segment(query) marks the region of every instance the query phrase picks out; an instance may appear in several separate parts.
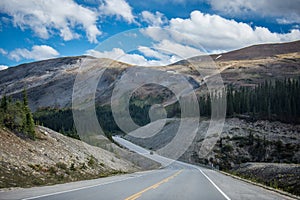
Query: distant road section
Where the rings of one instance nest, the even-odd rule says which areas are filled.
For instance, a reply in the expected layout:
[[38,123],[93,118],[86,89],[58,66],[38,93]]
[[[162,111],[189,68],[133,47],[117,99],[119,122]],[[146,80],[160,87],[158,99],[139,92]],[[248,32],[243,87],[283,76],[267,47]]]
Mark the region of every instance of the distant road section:
[[292,199],[276,193],[232,178],[215,171],[177,161],[173,161],[158,155],[129,142],[119,137],[113,137],[117,142],[129,149],[161,163],[163,167],[157,170],[142,172],[86,181],[70,183],[60,185],[23,189],[14,189],[11,191],[4,190],[0,191],[0,199],[22,199],[27,200],[31,199],[46,200],[80,200],[84,199],[89,200],[151,200],[156,199],[165,200],[197,200],[201,199],[205,200],[254,199],[266,199],[270,200],[283,199]]

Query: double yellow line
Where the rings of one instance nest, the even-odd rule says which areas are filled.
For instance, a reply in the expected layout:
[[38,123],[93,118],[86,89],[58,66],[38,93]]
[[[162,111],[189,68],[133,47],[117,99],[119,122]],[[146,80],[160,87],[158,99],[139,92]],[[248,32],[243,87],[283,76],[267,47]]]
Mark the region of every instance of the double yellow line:
[[162,184],[167,182],[181,173],[184,170],[181,170],[172,175],[153,185],[149,187],[148,187],[141,191],[125,199],[126,200],[135,200],[140,197],[141,197],[142,194],[152,189],[156,189],[158,187]]

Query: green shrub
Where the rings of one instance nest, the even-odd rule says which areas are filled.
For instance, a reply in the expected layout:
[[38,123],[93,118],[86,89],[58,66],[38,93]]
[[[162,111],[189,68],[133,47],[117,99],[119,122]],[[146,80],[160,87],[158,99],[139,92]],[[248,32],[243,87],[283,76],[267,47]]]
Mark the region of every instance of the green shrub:
[[66,170],[67,168],[67,164],[63,162],[58,162],[57,164],[56,162],[56,167],[58,167],[58,168]]
[[73,162],[70,167],[70,170],[75,171],[76,171],[75,164]]
[[96,163],[96,158],[92,155],[91,155],[88,161],[88,165],[91,167],[93,167]]

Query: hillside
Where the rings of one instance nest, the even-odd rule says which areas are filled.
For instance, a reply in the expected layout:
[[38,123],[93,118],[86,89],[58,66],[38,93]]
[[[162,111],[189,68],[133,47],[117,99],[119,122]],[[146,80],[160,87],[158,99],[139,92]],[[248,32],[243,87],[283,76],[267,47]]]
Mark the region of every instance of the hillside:
[[[300,76],[300,41],[290,43],[272,44],[264,44],[256,45],[233,51],[221,54],[211,55],[211,59],[214,61],[225,84],[232,84],[238,86],[250,86],[252,87],[267,80],[274,80],[278,79],[281,80],[285,78],[294,78]],[[172,64],[173,65],[166,66],[166,70],[172,70],[181,73],[189,74],[192,77],[199,82],[203,82],[203,77],[202,77],[192,69],[196,67],[204,68],[203,64],[201,64],[201,60],[207,61],[208,57],[198,56]],[[206,81],[209,81],[211,77],[206,77]],[[187,71],[182,69],[191,68]]]
[[106,150],[89,145],[81,141],[64,136],[45,127],[40,126],[36,128],[37,137],[35,141],[28,139],[23,139],[17,136],[5,128],[0,128],[0,188],[15,187],[29,187],[43,185],[50,185],[60,183],[104,177],[116,174],[132,172],[143,169],[150,169],[157,168],[158,164],[154,162],[120,148],[113,144],[109,144]]
[[[229,52],[221,54],[216,54],[211,56],[215,61],[216,57],[218,61],[242,60],[249,60],[266,58],[271,57],[275,57],[278,55],[283,54],[294,53],[299,52],[300,46],[300,41],[296,41],[292,42],[286,43],[264,44],[260,44],[247,47]],[[197,60],[197,57],[193,58]]]
[[[30,107],[33,111],[41,107],[56,107],[58,108],[71,107],[71,101],[74,82],[79,69],[94,70],[100,70],[107,65],[111,66],[104,75],[103,80],[99,84],[100,93],[101,99],[97,99],[102,102],[106,101],[111,91],[111,85],[113,82],[123,70],[123,68],[128,67],[129,65],[106,59],[97,59],[92,57],[80,56],[78,57],[69,57],[59,58],[41,61],[25,64],[7,69],[0,72],[0,87],[1,95],[5,94],[8,96],[12,96],[15,98],[20,98],[23,89],[25,86],[28,92]],[[94,66],[84,66],[85,64],[92,62]]]
[[[293,125],[277,122],[261,121],[251,122],[235,118],[230,118],[225,121],[222,133],[219,135],[213,135],[209,136],[217,138],[217,143],[209,154],[204,157],[201,155],[200,148],[207,135],[205,135],[209,125],[209,120],[201,120],[198,131],[191,146],[180,159],[195,164],[200,163],[204,164],[213,163],[223,169],[231,169],[242,163],[249,162],[262,162],[285,163],[300,163],[300,147],[299,143],[300,137],[300,125]],[[130,135],[123,136],[127,139],[148,149],[157,150],[163,147],[173,139],[178,129],[180,123],[180,119],[169,119],[166,126],[157,134],[152,137],[146,138],[137,138]],[[156,128],[158,121],[157,121],[146,125],[146,129],[142,128],[136,130],[134,135],[139,136],[143,135],[146,130],[151,130]],[[190,132],[192,131],[186,128],[186,132]]]

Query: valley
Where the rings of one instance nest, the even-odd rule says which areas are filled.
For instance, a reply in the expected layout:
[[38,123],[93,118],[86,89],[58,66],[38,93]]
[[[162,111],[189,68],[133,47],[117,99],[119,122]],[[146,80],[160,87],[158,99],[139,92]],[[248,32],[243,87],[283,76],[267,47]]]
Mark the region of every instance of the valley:
[[[5,125],[1,125],[1,152],[0,187],[27,187],[62,183],[160,168],[160,164],[120,146],[113,141],[113,136],[118,135],[153,152],[157,152],[173,140],[180,126],[182,110],[175,94],[170,90],[173,86],[169,80],[163,80],[165,85],[151,84],[144,84],[132,93],[129,101],[128,111],[137,128],[132,130],[133,136],[120,128],[113,115],[112,103],[119,102],[124,97],[118,96],[112,101],[114,89],[126,76],[143,67],[131,65],[108,59],[85,56],[57,58],[25,64],[0,71],[0,95],[9,97],[14,101],[22,99],[22,93],[25,87],[28,94],[28,102],[36,124],[36,139],[23,138],[15,132],[8,129]],[[155,73],[175,78],[182,76],[182,84],[187,81],[192,88],[181,93],[189,95],[194,92],[198,99],[201,115],[197,132],[186,152],[178,160],[196,165],[210,167],[230,173],[299,195],[300,133],[300,106],[299,102],[300,74],[300,41],[290,43],[258,45],[210,57],[217,67],[216,74],[205,76],[195,69],[195,65],[205,73],[206,69],[201,56],[195,57],[166,66],[146,67]],[[88,140],[77,133],[73,112],[93,108],[93,104],[85,104],[81,107],[72,108],[73,87],[78,74],[95,74],[105,70],[96,86],[95,101],[95,111],[97,119],[103,130],[106,137],[94,132],[88,133]],[[221,133],[206,135],[212,113],[211,102],[218,100],[225,98],[226,116]],[[207,85],[214,82],[215,75],[219,73],[222,78],[225,88],[221,93],[212,93],[208,91]],[[201,147],[207,138],[216,141],[208,154],[202,156]],[[88,100],[90,97],[88,80],[82,80],[78,86]],[[152,113],[153,105],[158,105],[166,111],[157,117]],[[164,124],[163,128],[152,137],[151,132],[161,125]],[[186,126],[185,133],[194,132]],[[149,131],[149,137],[139,137],[139,135],[147,135]],[[122,85],[123,89],[131,85]],[[168,119],[160,119],[165,115]]]

